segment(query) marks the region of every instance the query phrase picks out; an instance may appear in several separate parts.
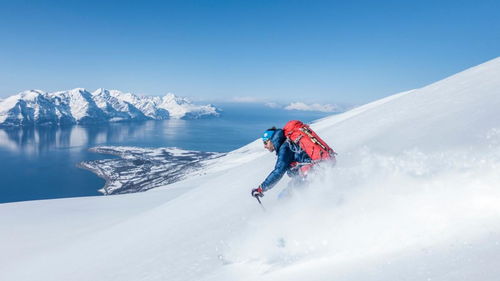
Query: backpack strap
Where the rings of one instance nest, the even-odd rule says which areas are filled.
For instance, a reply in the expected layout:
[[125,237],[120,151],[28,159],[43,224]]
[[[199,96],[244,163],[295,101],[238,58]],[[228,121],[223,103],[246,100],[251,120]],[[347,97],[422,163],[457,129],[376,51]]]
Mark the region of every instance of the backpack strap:
[[304,126],[305,127],[301,127],[299,130],[303,132],[310,138],[312,142],[320,146],[322,149],[327,151],[328,150],[322,143],[318,141],[316,137],[313,135],[308,127]]

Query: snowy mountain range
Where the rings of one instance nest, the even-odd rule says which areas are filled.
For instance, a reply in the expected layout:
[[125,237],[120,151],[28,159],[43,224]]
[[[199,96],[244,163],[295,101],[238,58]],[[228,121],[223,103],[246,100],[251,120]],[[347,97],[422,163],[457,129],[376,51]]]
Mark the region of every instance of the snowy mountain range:
[[250,195],[250,190],[258,186],[274,167],[276,156],[264,150],[260,139],[210,162],[201,175],[145,192],[116,196],[90,197],[0,204],[0,269],[2,280],[147,281],[231,281],[235,280],[310,281],[338,280],[347,281],[417,281],[428,280],[449,281],[466,280],[497,281],[500,273],[500,57],[422,88],[397,94],[342,113],[313,122],[312,128],[339,153],[336,167],[320,168],[310,176],[308,187],[297,191],[291,199],[279,200],[276,195],[288,184],[285,178],[262,198],[266,211]]
[[220,115],[218,109],[211,105],[195,105],[185,98],[178,97],[170,93],[162,97],[156,96],[140,96],[130,93],[125,93],[115,90],[100,89],[90,92],[82,88],[78,88],[70,90],[48,93],[38,90],[29,90],[9,97],[0,101],[0,126],[36,125],[49,124],[81,124],[141,120],[181,119],[194,119],[203,117]]

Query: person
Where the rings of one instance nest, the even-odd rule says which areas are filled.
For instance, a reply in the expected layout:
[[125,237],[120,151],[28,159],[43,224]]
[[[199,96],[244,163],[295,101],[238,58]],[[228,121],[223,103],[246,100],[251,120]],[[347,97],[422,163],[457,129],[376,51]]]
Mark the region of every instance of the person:
[[296,144],[287,140],[282,129],[278,129],[273,127],[264,132],[262,139],[265,148],[270,152],[275,152],[277,156],[275,167],[266,178],[259,186],[258,188],[252,189],[251,194],[254,197],[263,197],[265,192],[273,188],[281,179],[286,172],[292,179],[287,188],[280,193],[278,197],[282,198],[287,197],[292,189],[305,184],[307,175],[307,173],[313,164],[311,158]]

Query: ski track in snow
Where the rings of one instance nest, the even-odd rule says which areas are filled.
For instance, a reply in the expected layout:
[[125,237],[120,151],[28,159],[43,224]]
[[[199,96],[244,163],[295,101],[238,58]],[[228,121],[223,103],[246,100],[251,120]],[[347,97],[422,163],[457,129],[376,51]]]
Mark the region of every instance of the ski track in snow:
[[277,200],[276,195],[286,186],[288,179],[283,180],[263,198],[265,213],[249,194],[272,169],[276,156],[265,152],[259,140],[212,161],[203,175],[143,193],[102,197],[26,202],[0,205],[0,271],[4,280],[277,280],[415,280],[497,280],[500,275],[500,117],[500,57],[426,87],[392,96],[341,114],[319,120],[312,127],[339,153],[337,167],[321,167],[307,189],[297,191],[290,200]]

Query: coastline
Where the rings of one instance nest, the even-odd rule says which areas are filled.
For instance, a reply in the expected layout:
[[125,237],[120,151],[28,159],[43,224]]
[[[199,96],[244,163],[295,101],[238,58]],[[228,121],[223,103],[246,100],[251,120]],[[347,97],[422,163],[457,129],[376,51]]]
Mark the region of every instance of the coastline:
[[79,168],[87,170],[105,180],[104,186],[98,191],[104,195],[122,194],[140,192],[174,183],[187,177],[196,175],[197,171],[206,166],[206,161],[226,155],[225,153],[194,151],[184,150],[177,148],[145,148],[126,146],[101,146],[89,148],[89,152],[118,156],[118,158],[110,159],[83,161],[75,165]]

